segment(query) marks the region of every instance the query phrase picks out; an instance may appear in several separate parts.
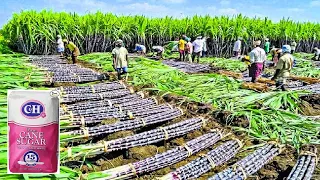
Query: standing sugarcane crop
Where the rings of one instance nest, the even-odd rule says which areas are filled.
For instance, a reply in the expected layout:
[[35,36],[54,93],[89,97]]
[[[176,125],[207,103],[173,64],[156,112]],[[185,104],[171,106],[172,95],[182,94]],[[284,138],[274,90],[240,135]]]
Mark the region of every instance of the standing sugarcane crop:
[[251,51],[249,55],[251,64],[249,70],[249,76],[253,78],[252,79],[251,82],[255,83],[257,79],[261,74],[263,70],[264,66],[264,63],[266,59],[266,55],[265,51],[261,48],[260,49],[261,41],[255,41],[253,45],[254,45],[254,49]]
[[197,57],[197,63],[199,63],[201,54],[203,49],[203,45],[202,36],[198,36],[196,40],[193,43],[193,49],[194,53],[193,51],[192,61],[195,62],[195,57]]
[[122,46],[123,42],[122,40],[117,40],[115,43],[116,47],[112,50],[113,60],[113,66],[116,71],[117,71],[118,79],[121,80],[121,75],[126,74],[128,71],[128,67],[129,61],[128,56],[128,52],[126,48]]
[[64,49],[64,43],[63,43],[61,35],[57,35],[57,52],[60,53],[60,56],[63,57]]
[[287,78],[290,76],[290,72],[293,66],[294,60],[293,56],[290,54],[291,50],[291,48],[289,45],[285,45],[282,47],[282,51],[283,55],[280,58],[278,64],[277,62],[276,71],[272,80],[276,80],[276,86],[277,88],[281,88],[284,92],[286,90],[285,86]]
[[186,41],[183,39],[186,37],[181,36],[178,44],[179,50],[179,60],[185,61],[185,49]]
[[80,51],[78,47],[72,42],[66,39],[64,39],[63,42],[66,43],[66,47],[71,51],[71,56],[73,64],[77,63],[77,58],[80,54]]

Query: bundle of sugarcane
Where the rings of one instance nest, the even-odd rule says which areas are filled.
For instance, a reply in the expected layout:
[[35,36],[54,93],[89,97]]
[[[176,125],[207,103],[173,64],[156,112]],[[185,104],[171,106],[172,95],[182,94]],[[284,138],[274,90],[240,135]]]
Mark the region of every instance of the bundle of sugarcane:
[[241,141],[237,140],[232,140],[223,144],[211,151],[206,154],[205,154],[191,162],[179,168],[175,171],[168,174],[159,179],[164,180],[180,180],[195,179],[206,173],[217,166],[218,166],[226,162],[230,159],[235,156],[242,146],[242,145]]
[[100,114],[112,115],[118,113],[122,114],[120,113],[126,114],[132,116],[131,118],[136,117],[145,117],[150,115],[164,112],[169,110],[172,109],[172,106],[166,105],[158,105],[154,106],[139,108],[130,108],[128,107],[124,109],[120,106],[113,106],[115,107],[110,106],[94,108],[89,109],[77,110],[72,111],[62,112],[60,116],[60,119],[74,119],[72,120],[73,122],[75,118],[84,117],[91,117],[97,115],[95,114]]
[[269,91],[269,87],[266,84],[260,83],[244,82],[241,84],[241,88],[246,89],[254,90],[260,92],[265,92]]
[[257,79],[257,82],[262,83],[270,84],[271,85],[275,85],[275,81],[273,81],[273,80],[266,78],[261,77]]
[[196,73],[208,71],[211,69],[209,65],[205,64],[192,63],[186,62],[177,61],[171,60],[165,60],[161,62],[167,65],[178,69],[186,73]]
[[88,94],[90,93],[84,94],[75,94],[63,95],[61,98],[61,102],[64,103],[70,103],[82,101],[89,100],[94,100],[109,99],[113,99],[123,97],[133,92],[128,91],[130,90],[124,89],[119,90],[111,91],[99,93],[94,93]]
[[281,152],[282,148],[281,146],[273,143],[267,144],[255,151],[251,154],[239,161],[231,167],[230,167],[222,172],[219,173],[208,179],[211,180],[219,180],[240,179],[245,179],[249,176],[254,174],[255,173],[266,164]]
[[[63,114],[60,118],[60,122],[61,126],[64,130],[65,128],[78,127],[85,127],[88,125],[93,124],[100,123],[105,120],[112,119],[116,119],[121,121],[125,121],[134,119],[139,118],[146,118],[154,115],[158,118],[163,116],[166,112],[168,116],[169,115],[173,112],[175,112],[179,111],[181,115],[183,114],[182,110],[178,108],[174,108],[173,110],[171,106],[166,106],[162,105],[164,106],[155,106],[155,108],[145,108],[140,111],[135,112],[134,110],[125,112],[119,109],[119,107],[105,107],[93,109],[82,110],[74,111],[75,114],[72,113],[68,114]],[[157,122],[157,120],[153,121]]]
[[288,180],[310,180],[317,164],[317,150],[314,146],[313,149],[312,147],[313,151],[302,151],[300,154],[297,162],[290,173],[287,179]]
[[101,154],[105,152],[109,152],[126,149],[134,147],[147,145],[156,143],[165,140],[184,135],[192,131],[199,129],[206,124],[206,120],[199,118],[193,118],[178,123],[144,132],[123,138],[113,140],[109,141],[103,141],[98,143],[87,145],[82,145],[73,147],[65,148],[61,148],[61,158],[64,159],[71,157],[77,157],[95,155]]
[[320,79],[316,78],[307,77],[303,77],[291,75],[290,78],[290,79],[295,80],[299,80],[309,84],[313,84],[320,83]]
[[86,109],[102,107],[109,106],[113,106],[113,104],[118,104],[120,105],[127,102],[133,102],[140,101],[142,97],[137,94],[130,94],[123,97],[118,98],[114,99],[107,99],[99,100],[93,101],[95,100],[91,100],[84,102],[75,102],[77,103],[66,105],[68,104],[62,104],[62,108],[64,112],[72,111],[77,110],[82,110]]
[[169,121],[174,119],[180,116],[181,115],[181,111],[177,109],[172,109],[165,112],[160,113],[156,114],[143,118],[137,118],[133,120],[129,120],[117,122],[113,124],[104,125],[92,127],[82,128],[81,130],[77,130],[61,133],[60,136],[61,141],[67,141],[79,139],[104,135],[117,132],[126,130],[130,130],[139,128],[158,123]]
[[82,105],[78,107],[77,108],[75,104],[70,105],[72,106],[63,104],[61,108],[62,115],[69,114],[78,115],[85,114],[89,114],[86,112],[91,112],[92,110],[93,114],[95,110],[99,110],[97,111],[102,112],[101,110],[106,109],[106,111],[109,111],[110,107],[114,107],[120,111],[129,111],[135,114],[140,114],[143,112],[147,112],[147,110],[151,112],[152,110],[161,109],[170,109],[173,107],[172,106],[168,104],[164,105],[157,105],[155,101],[153,99],[149,98],[147,99],[142,99],[120,104],[112,104],[112,100],[93,101],[93,105],[91,100],[90,104],[82,103],[77,103],[77,105]]
[[211,132],[203,135],[185,143],[184,145],[176,147],[177,148],[172,149],[160,154],[156,154],[155,156],[130,164],[118,167],[104,171],[95,173],[91,173],[88,175],[88,179],[92,179],[101,178],[110,180],[111,179],[130,179],[142,174],[155,171],[162,168],[167,167],[171,165],[179,162],[200,151],[210,147],[227,135],[222,133],[218,130],[214,130]]
[[302,90],[311,91],[311,92],[316,94],[320,94],[320,83],[315,83],[317,84],[312,84],[304,86],[299,87],[295,87],[291,88],[290,89],[294,91],[297,90]]
[[230,77],[232,77],[238,79],[242,79],[243,77],[242,73],[238,73],[230,71],[220,70],[218,70],[218,74],[224,75]]
[[110,91],[122,89],[125,89],[126,87],[126,86],[117,82],[110,82],[108,83],[101,83],[93,85],[87,86],[75,86],[61,87],[56,90],[60,90],[61,93],[67,94],[76,94],[93,93],[98,93]]

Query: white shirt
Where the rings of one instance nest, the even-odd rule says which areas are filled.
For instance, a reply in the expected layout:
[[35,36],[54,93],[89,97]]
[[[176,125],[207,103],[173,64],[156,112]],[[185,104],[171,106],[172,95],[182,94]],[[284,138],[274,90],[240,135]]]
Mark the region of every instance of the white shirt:
[[57,45],[59,45],[56,47],[60,48],[64,48],[64,44],[61,38],[60,37],[57,41]]
[[250,62],[253,63],[263,63],[266,59],[266,55],[265,51],[261,48],[259,47],[254,48],[252,51],[251,51],[249,55],[250,57]]
[[316,56],[319,56],[320,54],[320,49],[317,49],[315,53]]
[[164,51],[164,48],[161,46],[153,46],[152,48],[153,50],[157,50]]
[[196,39],[193,43],[193,51],[196,53],[201,52],[203,49],[203,41],[200,39]]
[[233,51],[239,51],[241,48],[241,41],[239,40],[237,40],[234,45]]
[[202,38],[203,44],[203,51],[205,51],[206,53],[207,49],[207,45],[205,37],[203,40]]

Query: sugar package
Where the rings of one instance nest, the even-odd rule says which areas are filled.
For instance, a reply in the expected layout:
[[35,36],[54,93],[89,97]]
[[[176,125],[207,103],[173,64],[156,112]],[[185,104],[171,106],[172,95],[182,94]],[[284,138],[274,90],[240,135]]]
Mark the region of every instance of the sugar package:
[[8,144],[8,173],[57,173],[59,164],[59,150],[58,152],[59,144],[59,94],[57,91],[47,90],[8,90]]

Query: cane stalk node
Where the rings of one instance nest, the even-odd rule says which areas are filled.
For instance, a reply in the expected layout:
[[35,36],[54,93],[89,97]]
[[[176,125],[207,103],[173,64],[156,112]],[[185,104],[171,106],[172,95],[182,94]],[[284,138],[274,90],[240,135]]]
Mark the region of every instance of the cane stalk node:
[[211,167],[213,170],[216,166],[212,158],[206,154],[199,154],[200,156],[206,158],[209,162],[211,166]]
[[169,135],[166,129],[162,127],[158,128],[163,131],[165,136],[165,140],[168,140],[169,139]]

